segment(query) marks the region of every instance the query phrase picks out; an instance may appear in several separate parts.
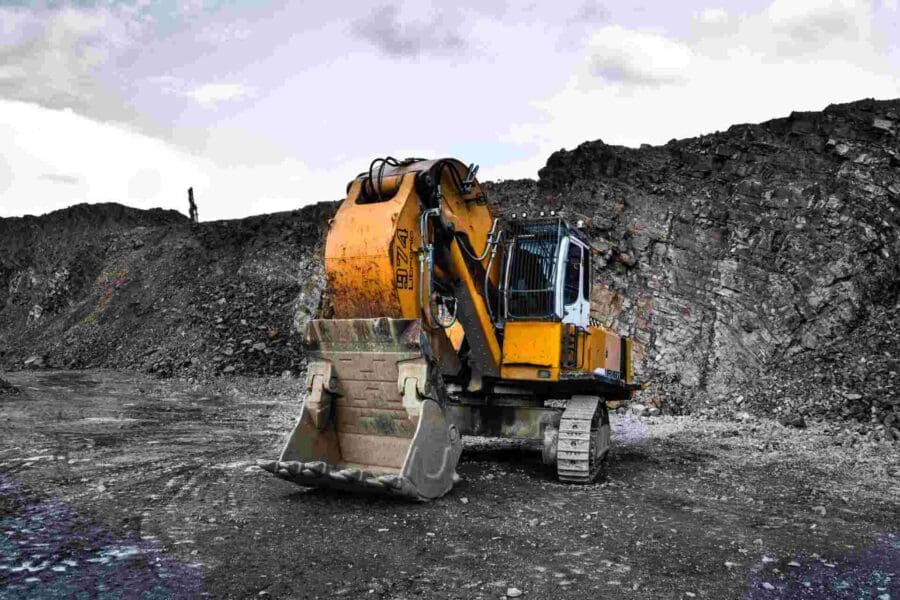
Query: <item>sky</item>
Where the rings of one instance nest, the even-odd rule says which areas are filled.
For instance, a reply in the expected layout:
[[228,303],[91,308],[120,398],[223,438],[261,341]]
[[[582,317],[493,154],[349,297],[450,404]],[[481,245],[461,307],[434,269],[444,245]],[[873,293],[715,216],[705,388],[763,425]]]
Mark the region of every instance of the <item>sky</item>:
[[657,2],[570,0],[508,2],[491,0],[356,2],[218,0],[26,3],[0,1],[0,216],[40,214],[82,202],[116,202],[141,208],[164,207],[187,213],[186,188],[193,186],[202,221],[293,209],[312,202],[341,199],[347,183],[377,156],[449,156],[480,164],[480,180],[535,178],[551,152],[590,140],[632,146],[692,136],[862,98],[900,98],[900,8],[897,0],[688,0]]

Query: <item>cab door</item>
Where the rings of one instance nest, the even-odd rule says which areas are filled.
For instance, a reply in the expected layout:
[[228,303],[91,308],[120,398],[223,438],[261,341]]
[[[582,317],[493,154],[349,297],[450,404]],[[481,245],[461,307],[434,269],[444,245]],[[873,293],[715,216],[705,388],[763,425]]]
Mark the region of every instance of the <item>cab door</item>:
[[590,305],[589,300],[590,288],[589,249],[577,239],[571,237],[566,239],[566,243],[561,244],[561,261],[559,293],[558,298],[563,323],[569,323],[586,329],[589,324]]

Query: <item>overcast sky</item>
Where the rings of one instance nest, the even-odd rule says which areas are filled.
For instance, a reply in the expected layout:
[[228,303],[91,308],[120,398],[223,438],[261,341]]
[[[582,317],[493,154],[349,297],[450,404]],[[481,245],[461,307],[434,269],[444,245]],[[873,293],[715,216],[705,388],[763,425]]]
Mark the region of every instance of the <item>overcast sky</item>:
[[347,182],[378,156],[452,156],[481,165],[481,180],[534,177],[551,152],[594,139],[625,145],[654,144],[786,115],[792,110],[821,110],[831,102],[900,97],[900,14],[897,0],[664,1],[660,2],[591,1],[504,2],[487,0],[364,2],[275,1],[0,3],[0,216],[38,214],[77,203],[114,201],[143,208],[159,206],[186,211],[186,187],[194,186],[202,221],[296,208],[306,203],[341,198]]

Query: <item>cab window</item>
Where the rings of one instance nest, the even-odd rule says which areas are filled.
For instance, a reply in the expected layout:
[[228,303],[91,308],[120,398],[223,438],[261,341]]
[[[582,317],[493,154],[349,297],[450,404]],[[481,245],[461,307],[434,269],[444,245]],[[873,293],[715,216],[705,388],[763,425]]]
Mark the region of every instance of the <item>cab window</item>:
[[582,271],[582,298],[588,300],[590,299],[591,282],[592,277],[591,266],[591,254],[589,251],[584,253],[584,267]]
[[555,278],[557,273],[555,269],[558,252],[558,241],[555,236],[544,236],[521,237],[515,241],[508,279],[508,316],[512,318],[545,318],[554,312],[555,296],[557,292]]
[[577,301],[579,297],[580,282],[582,275],[582,248],[577,244],[570,242],[567,255],[564,280],[564,292],[563,296],[564,304],[568,305]]

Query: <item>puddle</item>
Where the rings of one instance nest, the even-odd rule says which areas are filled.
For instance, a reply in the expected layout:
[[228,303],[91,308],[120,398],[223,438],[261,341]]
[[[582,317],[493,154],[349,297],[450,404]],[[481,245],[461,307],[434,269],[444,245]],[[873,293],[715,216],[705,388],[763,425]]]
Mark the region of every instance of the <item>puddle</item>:
[[200,565],[179,563],[162,554],[152,540],[134,538],[118,539],[99,525],[79,515],[67,504],[56,499],[36,500],[29,497],[18,482],[0,472],[0,599],[94,597],[189,598],[202,597],[202,571]]

